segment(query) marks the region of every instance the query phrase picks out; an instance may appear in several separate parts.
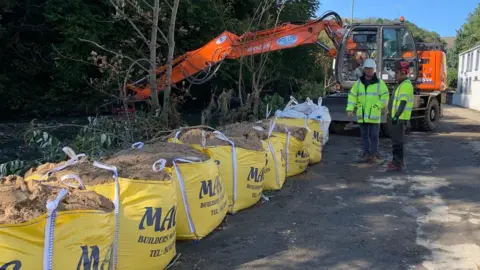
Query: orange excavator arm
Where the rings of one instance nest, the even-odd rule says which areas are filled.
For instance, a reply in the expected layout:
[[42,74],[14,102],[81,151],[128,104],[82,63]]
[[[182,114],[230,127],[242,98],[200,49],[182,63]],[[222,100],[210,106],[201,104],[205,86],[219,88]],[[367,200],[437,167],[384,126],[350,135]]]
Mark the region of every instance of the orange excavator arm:
[[[255,32],[251,32],[238,36],[230,32],[226,31],[202,47],[193,51],[188,52],[174,59],[171,78],[171,86],[186,79],[193,84],[198,84],[203,83],[212,77],[225,59],[237,59],[241,57],[295,47],[310,44],[317,44],[334,56],[341,43],[343,36],[343,23],[339,15],[334,12],[327,12],[318,19],[305,22],[300,24],[292,23],[286,23],[271,29]],[[128,86],[129,89],[135,91],[137,100],[142,100],[150,97],[150,89],[148,85],[141,87],[135,85],[147,79],[145,78],[137,82]],[[167,65],[157,68],[157,89],[161,91],[166,88],[166,73]],[[336,48],[330,48],[318,41],[318,35],[324,31],[333,42]],[[202,78],[193,78],[191,77],[204,70],[207,75]]]

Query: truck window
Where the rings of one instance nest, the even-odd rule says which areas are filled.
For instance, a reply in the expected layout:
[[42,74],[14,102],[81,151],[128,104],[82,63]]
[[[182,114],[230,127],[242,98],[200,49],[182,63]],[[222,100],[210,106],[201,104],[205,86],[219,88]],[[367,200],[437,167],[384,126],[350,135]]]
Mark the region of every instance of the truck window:
[[414,56],[414,51],[415,49],[414,44],[414,40],[412,36],[410,34],[405,28],[401,28],[400,30],[401,42],[401,47],[402,57],[405,58],[413,58]]
[[[414,63],[416,56],[414,40],[410,33],[406,27],[383,27],[383,36],[382,41],[383,47],[382,62],[383,60],[381,79],[388,81],[395,81],[395,62],[401,59],[403,59],[409,62]],[[409,74],[410,79],[414,79],[416,76],[416,71],[417,67],[413,64]]]
[[377,28],[361,28],[352,30],[347,37],[345,47],[346,49],[343,56],[343,66],[339,70],[341,73],[342,79],[346,81],[357,81],[363,73],[362,68],[363,63],[366,59],[371,58],[377,62]]
[[393,58],[398,57],[398,44],[397,33],[397,29],[387,28],[383,30],[383,57],[386,58]]

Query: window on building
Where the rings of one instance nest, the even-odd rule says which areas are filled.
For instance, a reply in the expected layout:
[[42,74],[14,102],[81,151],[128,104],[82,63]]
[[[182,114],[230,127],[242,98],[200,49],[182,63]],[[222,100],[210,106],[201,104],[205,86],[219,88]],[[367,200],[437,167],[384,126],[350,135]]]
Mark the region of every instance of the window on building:
[[472,79],[474,79],[470,77],[469,80],[469,94],[472,94],[472,89],[473,91],[472,86]]
[[465,59],[465,55],[462,55],[460,59],[460,69],[463,74],[464,69]]
[[479,70],[480,58],[480,49],[477,49],[476,52],[476,56],[475,67],[475,71],[478,71]]
[[472,63],[472,54],[470,51],[469,56],[470,54],[469,65],[469,70],[467,71],[471,71]]
[[471,60],[470,62],[471,58],[471,53],[468,53],[467,56],[467,62],[466,71],[469,72],[470,70],[470,66]]
[[470,78],[467,78],[466,82],[465,83],[465,94],[470,95],[470,86],[469,88],[470,84]]
[[473,55],[474,57],[473,52],[470,52],[470,64],[469,71],[472,71],[473,69]]
[[463,92],[463,78],[460,78],[458,85],[459,88],[458,91],[460,94]]
[[467,94],[469,94],[469,96],[472,92],[471,86],[472,84],[472,79],[470,76],[468,79],[467,90]]
[[472,71],[473,61],[473,54],[474,53],[470,52],[470,62],[469,71]]

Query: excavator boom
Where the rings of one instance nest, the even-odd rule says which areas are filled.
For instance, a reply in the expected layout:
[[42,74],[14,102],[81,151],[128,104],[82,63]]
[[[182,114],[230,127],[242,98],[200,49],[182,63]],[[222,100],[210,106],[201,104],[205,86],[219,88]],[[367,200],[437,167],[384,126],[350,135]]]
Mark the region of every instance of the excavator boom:
[[[334,12],[327,12],[318,19],[305,22],[298,24],[292,22],[283,24],[277,27],[271,29],[254,32],[245,33],[239,36],[227,31],[224,32],[200,48],[186,53],[174,59],[171,77],[171,86],[186,79],[192,84],[200,84],[205,82],[213,76],[225,59],[236,59],[247,56],[274,51],[310,44],[317,44],[329,52],[333,56],[336,51],[323,44],[318,41],[319,34],[324,31],[333,42],[337,50],[340,47],[343,36],[343,23],[339,15]],[[136,85],[146,79],[144,78],[136,83],[128,86],[128,88],[136,93],[136,99],[139,100],[147,99],[150,95],[151,91],[148,85],[142,87]],[[157,88],[159,92],[165,89],[167,84],[166,75],[167,65],[157,68]],[[208,74],[201,78],[193,77],[202,71]]]

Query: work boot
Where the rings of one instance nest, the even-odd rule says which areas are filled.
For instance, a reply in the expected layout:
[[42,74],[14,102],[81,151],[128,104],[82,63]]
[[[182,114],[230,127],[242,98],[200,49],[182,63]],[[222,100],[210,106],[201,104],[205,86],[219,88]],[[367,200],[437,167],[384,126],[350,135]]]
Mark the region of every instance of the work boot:
[[381,155],[377,152],[374,154],[370,155],[368,159],[368,163],[375,164],[380,162],[381,161],[380,156]]
[[366,153],[363,153],[361,157],[358,161],[358,163],[368,163],[370,159],[370,154]]
[[397,172],[402,171],[403,167],[403,165],[396,162],[392,162],[394,161],[388,163],[386,171],[389,172]]

